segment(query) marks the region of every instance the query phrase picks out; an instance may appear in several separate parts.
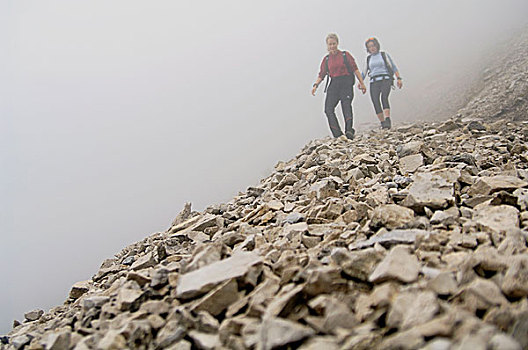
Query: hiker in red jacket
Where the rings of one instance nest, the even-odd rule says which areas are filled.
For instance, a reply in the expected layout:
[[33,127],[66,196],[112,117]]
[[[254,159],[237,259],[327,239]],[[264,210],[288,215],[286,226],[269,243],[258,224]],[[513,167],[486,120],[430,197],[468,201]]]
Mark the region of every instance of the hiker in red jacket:
[[340,101],[345,123],[345,134],[348,139],[353,139],[355,132],[353,125],[353,119],[352,102],[354,95],[355,76],[359,81],[359,89],[365,94],[366,88],[360,73],[354,59],[350,53],[338,50],[338,45],[339,41],[337,35],[332,33],[327,35],[326,40],[327,47],[329,54],[323,58],[317,80],[313,85],[312,95],[315,95],[317,88],[327,75],[331,79],[330,84],[325,87],[326,96],[325,103],[325,113],[328,119],[330,129],[334,137],[342,136],[343,134],[336,117],[335,110],[336,106]]

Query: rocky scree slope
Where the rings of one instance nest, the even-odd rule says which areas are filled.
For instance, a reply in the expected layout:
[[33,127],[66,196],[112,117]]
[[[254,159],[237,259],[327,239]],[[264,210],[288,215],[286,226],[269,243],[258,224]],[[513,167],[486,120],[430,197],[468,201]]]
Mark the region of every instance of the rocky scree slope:
[[[65,304],[47,311],[31,310],[0,343],[0,349],[273,349],[277,348],[330,349],[528,349],[528,126],[526,110],[528,54],[514,56],[515,65],[505,63],[490,84],[454,117],[438,123],[418,123],[389,130],[373,130],[350,141],[344,138],[313,140],[293,160],[278,163],[271,175],[231,200],[196,213],[187,204],[166,232],[158,232],[106,259],[91,280],[75,283]],[[526,53],[527,41],[518,41],[516,48]]]

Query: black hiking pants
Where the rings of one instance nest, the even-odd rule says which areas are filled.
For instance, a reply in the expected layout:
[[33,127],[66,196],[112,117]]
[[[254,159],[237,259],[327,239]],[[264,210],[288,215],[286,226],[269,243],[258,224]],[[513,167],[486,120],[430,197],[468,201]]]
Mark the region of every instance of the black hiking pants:
[[[389,99],[389,95],[391,91],[392,83],[391,79],[382,79],[384,80],[375,81],[370,83],[370,94],[371,98],[376,114],[381,114],[384,109],[390,109]],[[381,104],[380,101],[380,96],[381,98]]]
[[345,122],[345,132],[353,132],[353,119],[352,102],[354,95],[353,89],[354,81],[352,76],[348,75],[347,76],[343,76],[332,78],[327,90],[327,93],[325,103],[325,113],[327,117],[330,129],[334,137],[338,137],[344,134],[343,133],[336,118],[335,109],[338,103],[341,102],[341,106]]

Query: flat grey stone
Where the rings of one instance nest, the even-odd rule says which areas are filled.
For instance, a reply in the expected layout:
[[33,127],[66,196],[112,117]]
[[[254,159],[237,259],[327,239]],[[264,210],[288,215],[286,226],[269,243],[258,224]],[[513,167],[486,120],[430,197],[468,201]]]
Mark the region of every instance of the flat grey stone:
[[432,290],[439,295],[450,295],[455,294],[458,288],[458,285],[452,273],[448,272],[442,272],[430,280],[427,285]]
[[219,286],[211,291],[200,299],[197,304],[192,307],[192,311],[199,311],[201,310],[209,312],[212,316],[216,316],[226,309],[232,304],[236,302],[240,297],[238,291],[238,286],[235,278],[223,283]]
[[418,154],[423,146],[423,142],[421,141],[412,141],[405,144],[397,146],[396,151],[399,157],[403,157],[414,154]]
[[477,224],[480,229],[495,232],[502,232],[519,228],[519,211],[514,207],[508,205],[490,206],[483,204],[476,207],[474,212],[473,219]]
[[125,311],[135,307],[138,303],[143,294],[143,291],[138,289],[121,288],[118,293],[117,300],[118,306],[120,310]]
[[414,155],[410,155],[400,158],[399,163],[399,169],[401,174],[405,175],[411,173],[413,173],[420,167],[424,164],[424,160],[422,155],[420,154],[412,154]]
[[216,334],[205,333],[193,330],[191,330],[188,335],[192,339],[194,344],[198,349],[205,350],[212,350],[216,348],[221,345],[219,336]]
[[294,213],[290,213],[284,220],[284,223],[294,224],[304,220],[304,215],[297,212],[292,212]]
[[503,279],[501,288],[504,294],[510,297],[519,298],[524,297],[528,295],[528,257],[523,255],[518,255],[511,258],[508,265],[508,269]]
[[124,349],[127,347],[127,343],[125,337],[121,335],[119,331],[115,330],[109,330],[104,336],[97,345],[97,350],[111,350]]
[[154,257],[153,252],[150,252],[145,255],[139,258],[131,265],[131,269],[134,270],[139,270],[155,266],[157,262]]
[[491,339],[489,344],[490,346],[490,350],[522,350],[521,346],[514,338],[509,335],[505,334],[495,334]]
[[371,221],[370,226],[373,230],[381,227],[385,227],[390,230],[394,229],[401,228],[411,223],[414,219],[414,211],[406,207],[394,204],[387,204],[376,207],[373,212]]
[[388,280],[396,280],[406,283],[413,282],[417,280],[420,269],[420,264],[415,256],[409,254],[405,247],[397,246],[392,248],[388,255],[381,261],[373,272],[369,277],[369,281],[375,283],[381,283]]
[[93,296],[87,297],[82,300],[83,310],[88,310],[92,308],[99,308],[101,307],[111,299],[107,296],[102,296],[96,295],[98,296]]
[[406,329],[420,325],[432,319],[439,310],[439,305],[435,293],[431,291],[417,292],[411,292],[413,291],[400,293],[393,302],[387,317],[387,326],[391,328]]
[[10,339],[10,344],[17,350],[24,348],[27,344],[29,344],[33,338],[34,337],[28,334],[22,334],[24,335],[15,336]]
[[351,252],[344,248],[335,248],[331,253],[331,257],[343,270],[343,272],[349,276],[363,281],[367,281],[369,276],[374,270],[377,264],[382,260],[383,256],[382,254],[373,248],[369,248]]
[[431,341],[424,347],[420,350],[450,350],[452,345],[452,341],[446,338],[435,338],[435,339]]
[[44,311],[40,309],[36,309],[25,313],[24,316],[27,321],[35,321],[41,318],[41,317],[44,313]]
[[45,341],[46,344],[45,349],[48,350],[68,350],[70,347],[71,332],[67,331],[63,331],[55,333],[48,335]]
[[402,203],[403,205],[419,211],[426,207],[433,209],[441,209],[447,207],[455,202],[454,193],[454,184],[460,176],[460,171],[457,169],[444,169],[430,172],[420,173],[414,174],[413,178],[414,182],[410,186],[408,190],[408,195]]
[[413,244],[416,240],[418,236],[422,236],[427,239],[432,233],[429,231],[417,229],[397,229],[378,235],[373,236],[366,241],[362,241],[355,243],[350,244],[349,247],[350,250],[356,250],[371,247],[378,243],[386,247],[388,247],[399,244]]
[[205,293],[209,291],[222,282],[234,278],[241,277],[247,273],[250,267],[263,261],[260,256],[252,252],[238,252],[229,258],[211,264],[194,271],[181,275],[177,283],[176,294],[178,298],[187,299],[192,298]]
[[258,348],[264,350],[269,350],[288,345],[288,344],[296,342],[315,334],[314,330],[298,323],[286,319],[276,318],[266,318],[262,323],[259,333],[260,333]]
[[485,177],[479,178],[475,184],[471,187],[468,193],[472,196],[477,195],[488,195],[494,192],[502,190],[513,190],[524,187],[528,186],[528,182],[522,180],[516,177],[510,176],[500,175],[495,176]]
[[79,281],[74,284],[71,289],[69,295],[70,298],[77,299],[85,293],[89,291],[90,285],[90,281]]

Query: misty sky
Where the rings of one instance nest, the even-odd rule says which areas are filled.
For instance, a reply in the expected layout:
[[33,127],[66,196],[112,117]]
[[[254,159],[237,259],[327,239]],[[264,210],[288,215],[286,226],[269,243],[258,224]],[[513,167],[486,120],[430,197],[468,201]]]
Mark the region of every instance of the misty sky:
[[[432,96],[479,75],[483,52],[514,33],[527,24],[528,4],[525,0],[359,1],[171,1],[103,0],[82,1],[34,0],[1,0],[0,5],[0,273],[0,334],[8,333],[13,319],[23,320],[23,313],[35,308],[48,309],[65,301],[72,283],[91,278],[103,260],[150,233],[165,230],[187,200],[199,211],[211,204],[224,202],[270,173],[277,161],[292,158],[309,140],[329,135],[321,90],[314,98],[309,93],[326,50],[324,39],[329,31],[340,35],[340,48],[349,50],[363,68],[366,55],[363,44],[366,37],[377,36],[394,59],[404,78],[404,89],[391,94],[393,121],[429,118],[437,111]],[[354,104],[356,130],[378,125],[368,95],[362,96],[357,89]]]

